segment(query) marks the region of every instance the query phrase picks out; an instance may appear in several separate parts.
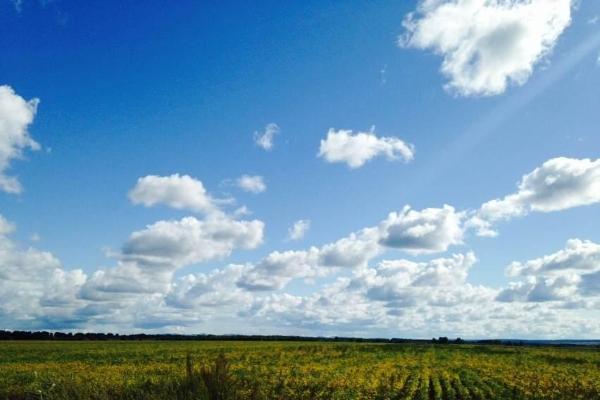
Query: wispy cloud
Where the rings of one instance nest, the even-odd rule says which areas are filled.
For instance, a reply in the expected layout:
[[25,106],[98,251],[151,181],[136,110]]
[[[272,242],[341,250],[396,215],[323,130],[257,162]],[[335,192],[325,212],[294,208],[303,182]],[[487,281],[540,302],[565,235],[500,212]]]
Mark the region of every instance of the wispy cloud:
[[243,175],[236,180],[236,185],[243,190],[249,192],[257,194],[266,191],[267,187],[263,177],[258,175]]
[[273,150],[274,143],[274,139],[277,134],[279,134],[280,130],[279,126],[274,123],[268,123],[262,133],[258,131],[254,132],[254,141],[256,145],[267,151]]
[[301,240],[309,230],[311,226],[311,220],[297,220],[288,230],[288,239],[294,241]]

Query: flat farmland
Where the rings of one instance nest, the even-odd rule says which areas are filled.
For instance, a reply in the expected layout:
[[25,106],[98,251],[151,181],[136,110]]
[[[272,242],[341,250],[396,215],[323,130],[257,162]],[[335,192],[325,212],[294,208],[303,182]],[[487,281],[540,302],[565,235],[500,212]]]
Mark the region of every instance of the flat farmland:
[[600,399],[600,349],[596,347],[544,347],[480,345],[377,344],[305,342],[175,341],[0,341],[0,399],[297,399]]

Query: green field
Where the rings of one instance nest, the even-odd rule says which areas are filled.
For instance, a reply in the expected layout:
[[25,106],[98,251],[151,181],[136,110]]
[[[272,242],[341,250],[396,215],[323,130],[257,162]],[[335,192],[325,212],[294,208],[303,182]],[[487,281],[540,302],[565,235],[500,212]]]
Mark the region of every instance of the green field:
[[331,399],[600,399],[600,349],[594,348],[514,347],[485,345],[367,344],[291,342],[146,341],[138,342],[101,341],[57,342],[9,341],[0,343],[0,399]]

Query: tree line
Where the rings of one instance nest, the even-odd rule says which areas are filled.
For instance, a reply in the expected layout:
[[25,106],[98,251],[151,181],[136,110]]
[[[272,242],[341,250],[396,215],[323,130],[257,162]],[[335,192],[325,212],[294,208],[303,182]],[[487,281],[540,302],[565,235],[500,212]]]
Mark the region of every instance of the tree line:
[[92,332],[67,332],[4,330],[0,330],[0,340],[56,340],[60,341],[97,340],[170,340],[175,341],[179,340],[198,341],[204,340],[241,341],[292,341],[337,342],[378,343],[434,343],[438,344],[465,343],[462,339],[451,340],[446,337],[441,337],[438,339],[427,340],[400,338],[368,338],[346,337],[339,336],[331,337],[317,337],[286,335],[225,335],[203,334],[144,334],[146,333],[134,334],[104,333]]

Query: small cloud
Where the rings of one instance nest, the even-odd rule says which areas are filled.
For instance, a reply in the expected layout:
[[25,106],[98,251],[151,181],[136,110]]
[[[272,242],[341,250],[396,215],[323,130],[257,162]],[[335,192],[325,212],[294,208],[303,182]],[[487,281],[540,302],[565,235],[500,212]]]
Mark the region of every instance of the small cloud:
[[241,217],[251,215],[252,213],[248,208],[248,207],[244,205],[238,208],[233,212],[233,216],[237,218],[237,217]]
[[149,207],[163,204],[175,209],[184,209],[209,214],[218,212],[219,205],[229,200],[218,200],[211,197],[207,192],[202,182],[188,175],[173,174],[169,176],[162,176],[150,175],[139,178],[134,188],[129,191],[128,196],[132,203],[138,205],[140,204]]
[[355,134],[350,130],[340,130],[330,129],[325,139],[321,140],[318,156],[330,163],[342,162],[347,164],[352,169],[362,167],[365,163],[373,158],[380,156],[384,156],[389,160],[396,160],[400,159],[406,162],[411,161],[414,157],[414,147],[410,144],[408,144],[396,137],[377,137],[374,132],[374,127],[368,132],[359,132]]
[[598,23],[600,19],[600,17],[597,15],[595,15],[587,20],[588,24],[594,25]]
[[281,131],[277,124],[273,123],[267,124],[263,133],[256,131],[254,133],[254,141],[256,145],[269,152],[273,147],[274,143],[273,143],[275,135],[276,135]]
[[37,233],[33,233],[30,238],[30,241],[35,242],[39,242],[41,240],[41,236]]
[[258,175],[251,176],[249,175],[243,175],[236,180],[236,185],[243,190],[247,192],[255,193],[255,194],[264,192],[267,188],[263,177]]
[[288,239],[295,241],[299,240],[303,238],[310,228],[311,224],[311,220],[297,220],[293,225],[293,226],[288,229]]

